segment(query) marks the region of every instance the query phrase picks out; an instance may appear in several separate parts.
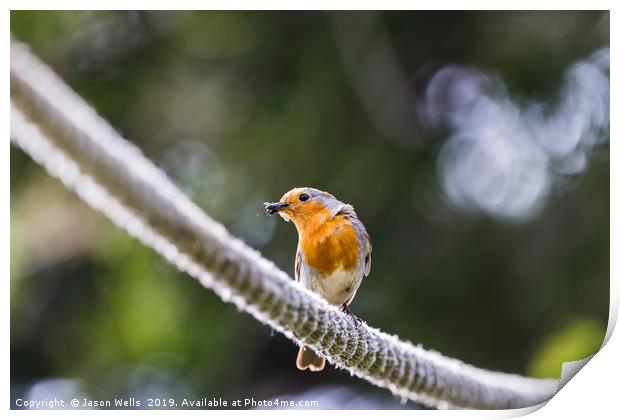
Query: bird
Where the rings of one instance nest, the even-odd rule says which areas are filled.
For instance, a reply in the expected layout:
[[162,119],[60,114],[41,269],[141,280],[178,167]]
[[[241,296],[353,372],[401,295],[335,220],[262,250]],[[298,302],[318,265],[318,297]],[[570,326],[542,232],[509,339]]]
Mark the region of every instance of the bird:
[[[264,203],[267,215],[279,214],[286,222],[292,221],[298,233],[298,243],[294,268],[295,280],[300,282],[304,287],[324,298],[329,304],[339,307],[343,312],[353,317],[354,322],[359,326],[360,319],[352,313],[349,307],[364,277],[368,277],[371,267],[371,256],[372,248],[369,234],[352,206],[340,201],[330,193],[311,187],[297,187],[285,193],[279,201]],[[320,371],[325,368],[325,359],[317,354],[312,349],[302,345],[299,350],[296,361],[297,368],[301,370]]]

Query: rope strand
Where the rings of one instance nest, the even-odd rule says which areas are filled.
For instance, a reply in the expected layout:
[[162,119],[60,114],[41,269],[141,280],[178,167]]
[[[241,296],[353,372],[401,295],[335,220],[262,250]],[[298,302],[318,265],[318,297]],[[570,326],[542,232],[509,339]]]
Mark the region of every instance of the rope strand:
[[334,365],[406,399],[440,408],[459,407],[486,409],[522,408],[546,402],[554,395],[559,381],[551,379],[536,379],[483,370],[404,341],[366,325],[358,326],[346,315],[305,289],[252,248],[230,235],[223,226],[209,217],[174,185],[168,178],[134,146],[123,138],[81,98],[21,43],[11,40],[11,140],[94,209],[103,213],[114,223],[212,290],[224,301],[232,303],[258,320],[301,344],[308,345]]

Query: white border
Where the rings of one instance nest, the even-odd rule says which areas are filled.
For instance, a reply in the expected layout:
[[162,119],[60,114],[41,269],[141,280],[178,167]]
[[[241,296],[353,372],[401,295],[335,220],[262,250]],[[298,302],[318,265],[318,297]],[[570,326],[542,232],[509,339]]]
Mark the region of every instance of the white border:
[[[426,3],[385,0],[380,2],[317,0],[311,2],[263,1],[238,1],[234,2],[212,1],[205,2],[181,0],[164,4],[155,4],[151,1],[127,1],[109,0],[88,2],[89,6],[99,9],[157,9],[164,10],[187,9],[211,9],[215,10],[240,9],[254,10],[263,9],[323,9],[327,10],[346,9],[404,9],[435,10],[439,8],[456,10],[481,9],[512,10],[614,10],[614,2],[593,0],[587,2],[570,0],[545,2],[528,0],[503,2],[479,1],[435,1]],[[544,407],[529,415],[541,419],[598,417],[605,418],[617,411],[617,379],[620,375],[620,363],[616,355],[620,354],[620,345],[615,333],[609,340],[603,349]],[[4,233],[0,255],[0,265],[5,273],[5,294],[3,298],[3,365],[8,376],[10,364],[9,314],[10,282],[9,254],[10,250],[10,210],[9,199],[4,199],[1,206],[0,231]],[[120,418],[169,418],[180,414],[163,411],[143,411],[86,412],[82,411],[11,411],[9,415],[17,417],[45,416],[51,418],[111,417]],[[403,411],[389,411],[390,416],[406,418],[413,416],[424,418],[507,418],[520,416],[532,411],[527,409],[508,411],[459,411],[455,412]],[[61,0],[54,2],[35,1],[9,2],[9,9],[82,9],[84,2]],[[611,258],[611,281],[610,326],[616,324],[618,311],[618,259]],[[618,171],[611,163],[611,215],[620,215],[618,196]],[[5,198],[9,198],[10,182],[8,149],[7,153],[2,154],[2,166],[4,170],[0,176],[0,187]],[[243,411],[242,414],[260,418],[290,418],[291,413],[284,411]],[[620,256],[618,245],[619,223],[612,216],[611,223],[611,256]],[[8,148],[9,84],[2,86],[6,99],[2,102],[4,127],[7,138],[6,147]],[[376,414],[368,412],[355,412],[323,411],[320,416],[338,417],[349,416],[357,418]],[[615,42],[611,41],[611,85],[614,86],[617,66]],[[618,92],[611,88],[611,121],[619,121],[617,109]],[[2,409],[9,410],[9,381],[6,377],[2,384],[3,394]],[[5,61],[3,68],[5,81],[9,81],[9,43],[7,38],[4,55]],[[202,411],[182,411],[182,416],[202,419],[216,413],[206,413]],[[307,411],[293,414],[299,419],[310,419],[316,416],[317,412]],[[239,415],[239,411],[217,412],[218,418],[233,418]],[[610,14],[610,40],[614,38],[615,13]],[[611,146],[611,162],[619,162],[617,148]],[[3,15],[4,27],[9,28],[10,13]],[[389,414],[382,411],[381,416]]]
[[[348,0],[344,1],[316,0],[312,1],[258,0],[209,1],[187,0],[178,0],[166,3],[141,0],[126,1],[112,0],[106,1],[94,0],[86,4],[97,10],[611,10],[614,2],[606,0],[579,1],[575,0],[553,1],[538,1],[534,0],[510,1],[471,0],[466,2],[455,0],[445,0],[422,2],[398,0],[371,1],[367,0]],[[16,10],[82,10],[86,3],[75,0],[59,0],[54,2],[37,0],[25,0],[23,1],[9,1],[9,8]]]

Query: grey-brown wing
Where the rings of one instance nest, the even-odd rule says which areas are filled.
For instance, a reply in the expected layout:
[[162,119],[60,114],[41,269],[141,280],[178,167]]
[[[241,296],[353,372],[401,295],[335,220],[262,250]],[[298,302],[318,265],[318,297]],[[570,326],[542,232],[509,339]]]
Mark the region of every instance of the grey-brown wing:
[[362,242],[362,249],[361,251],[364,256],[364,275],[368,277],[371,267],[371,256],[372,248],[369,235],[365,227],[358,217],[353,207],[348,204],[344,204],[337,215],[344,215],[351,221],[353,226]]
[[300,281],[300,274],[302,258],[300,249],[298,248],[296,254],[294,272],[295,270],[295,279],[296,281]]
[[368,237],[366,237],[366,245],[365,264],[364,273],[366,277],[369,275],[371,268],[371,258],[372,246]]

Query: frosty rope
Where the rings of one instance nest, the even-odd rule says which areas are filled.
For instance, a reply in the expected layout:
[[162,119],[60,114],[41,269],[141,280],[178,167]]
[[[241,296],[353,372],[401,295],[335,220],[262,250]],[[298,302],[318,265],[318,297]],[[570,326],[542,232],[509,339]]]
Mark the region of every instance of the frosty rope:
[[174,186],[170,180],[135,147],[125,140],[50,69],[31,53],[25,45],[11,40],[11,140],[95,209],[102,212],[116,224],[214,291],[222,298],[292,339],[310,346],[336,366],[404,398],[438,407],[515,408],[535,405],[551,399],[558,381],[527,378],[516,375],[487,371],[421,348],[365,325],[359,327],[347,316],[303,288],[260,254],[229,234],[224,227],[209,217]]

